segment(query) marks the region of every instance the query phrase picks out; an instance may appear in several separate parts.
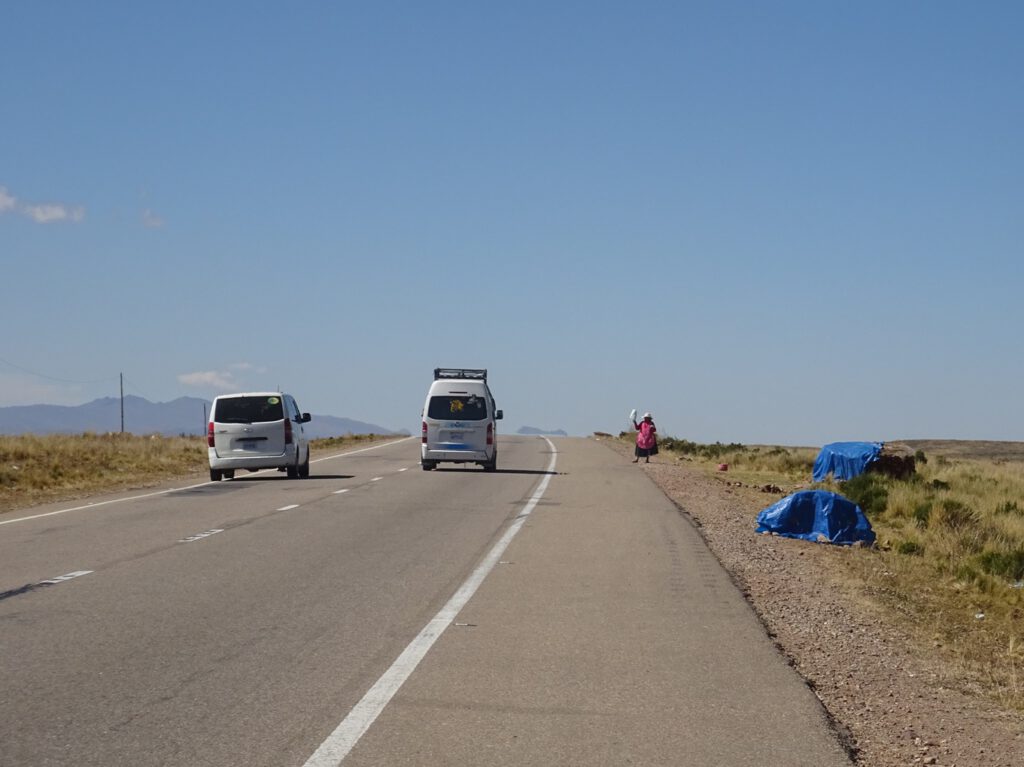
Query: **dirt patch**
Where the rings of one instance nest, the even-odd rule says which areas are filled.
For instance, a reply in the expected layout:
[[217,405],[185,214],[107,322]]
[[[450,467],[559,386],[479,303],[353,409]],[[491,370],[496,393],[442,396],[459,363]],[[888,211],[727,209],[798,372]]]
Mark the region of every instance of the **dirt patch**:
[[[815,692],[863,767],[888,767],[923,764],[950,767],[1018,767],[1024,763],[1024,715],[1000,708],[995,702],[964,690],[940,658],[914,646],[894,620],[864,596],[861,586],[844,577],[843,558],[862,554],[856,550],[754,533],[756,513],[779,498],[754,488],[729,486],[698,467],[660,455],[649,464],[637,464],[700,529],[709,546],[740,587],[778,647]],[[631,446],[617,440],[601,440],[626,460],[631,456]]]

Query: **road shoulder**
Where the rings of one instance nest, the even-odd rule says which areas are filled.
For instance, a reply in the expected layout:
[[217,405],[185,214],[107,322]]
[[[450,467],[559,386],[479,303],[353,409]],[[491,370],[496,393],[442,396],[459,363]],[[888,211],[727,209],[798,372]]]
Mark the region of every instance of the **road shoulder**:
[[[639,468],[698,526],[712,551],[737,581],[778,646],[812,687],[834,719],[849,732],[856,749],[858,764],[873,767],[915,763],[983,767],[1024,764],[1024,718],[989,701],[956,689],[937,661],[913,650],[907,637],[833,575],[841,558],[859,555],[856,550],[754,534],[756,513],[778,498],[746,488],[734,488],[683,461],[664,455]],[[604,443],[624,461],[628,461],[629,446],[610,439]]]

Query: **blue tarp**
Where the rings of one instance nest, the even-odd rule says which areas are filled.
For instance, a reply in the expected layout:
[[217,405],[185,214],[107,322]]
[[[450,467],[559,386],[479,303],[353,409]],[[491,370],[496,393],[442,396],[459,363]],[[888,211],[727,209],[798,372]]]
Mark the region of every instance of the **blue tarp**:
[[813,469],[813,481],[818,482],[824,481],[831,472],[836,480],[843,481],[853,478],[864,472],[870,463],[877,459],[883,445],[879,442],[837,442],[824,445],[815,462]]
[[874,543],[875,535],[867,518],[858,506],[841,495],[825,491],[801,491],[787,497],[760,512],[757,518],[758,525],[756,531],[760,533],[772,533],[782,536],[849,546],[856,542]]

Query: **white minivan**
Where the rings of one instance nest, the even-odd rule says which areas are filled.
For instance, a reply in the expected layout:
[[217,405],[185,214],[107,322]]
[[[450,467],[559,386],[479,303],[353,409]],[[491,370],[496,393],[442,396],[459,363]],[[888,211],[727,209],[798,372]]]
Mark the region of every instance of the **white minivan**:
[[279,392],[257,392],[223,395],[216,397],[212,405],[208,425],[208,451],[211,481],[219,481],[223,478],[232,479],[237,468],[252,471],[274,468],[287,472],[289,478],[308,477],[310,456],[308,440],[303,425],[311,420],[310,413],[301,413],[293,396]]
[[487,382],[486,369],[435,368],[434,380],[429,389],[422,413],[421,466],[423,470],[432,470],[441,462],[480,464],[486,471],[495,471],[497,466],[497,436],[496,421],[502,419],[504,413],[497,409]]

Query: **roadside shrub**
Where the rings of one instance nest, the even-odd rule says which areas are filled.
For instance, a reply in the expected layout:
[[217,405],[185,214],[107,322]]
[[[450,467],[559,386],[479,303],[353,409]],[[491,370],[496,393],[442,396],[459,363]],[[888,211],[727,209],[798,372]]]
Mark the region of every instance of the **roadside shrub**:
[[927,464],[927,458],[923,450],[919,449],[915,453],[914,457],[916,463],[923,464]]
[[659,449],[668,450],[680,453],[684,455],[692,455],[696,454],[699,447],[696,443],[683,439],[679,439],[672,437],[659,437],[658,443]]
[[974,511],[963,503],[954,499],[944,499],[937,509],[936,523],[952,531],[959,531],[975,523],[977,519]]
[[713,460],[717,459],[728,453],[745,452],[747,448],[743,445],[738,443],[731,443],[726,445],[717,441],[715,444],[697,445],[697,453],[702,457]]
[[922,556],[924,553],[924,546],[919,542],[913,539],[901,541],[897,546],[897,552],[904,555],[913,556]]
[[960,562],[955,569],[955,575],[956,579],[962,581],[970,583],[976,582],[981,578],[981,573],[972,564],[965,562]]
[[938,479],[934,479],[931,483],[931,487],[936,490],[949,490],[951,485],[947,482]]
[[886,480],[878,474],[865,473],[844,482],[841,486],[842,494],[858,505],[864,513],[870,517],[884,515],[888,500],[888,492]]
[[978,558],[979,565],[984,572],[1015,581],[1024,579],[1024,547],[1020,547],[1010,551],[985,550]]
[[912,517],[913,516],[916,527],[923,529],[928,527],[932,510],[932,505],[930,501],[924,501],[915,506]]
[[1009,515],[1009,514],[1022,515],[1022,511],[1019,507],[1016,501],[1007,501],[997,506],[994,513],[998,515],[1000,514]]
[[[660,449],[673,451],[686,455],[690,455],[711,460],[715,460],[725,455],[735,453],[746,453],[748,449],[745,445],[738,443],[731,443],[727,445],[719,442],[712,444],[702,444],[683,439],[659,436],[658,443]],[[624,435],[632,433],[623,432]]]

